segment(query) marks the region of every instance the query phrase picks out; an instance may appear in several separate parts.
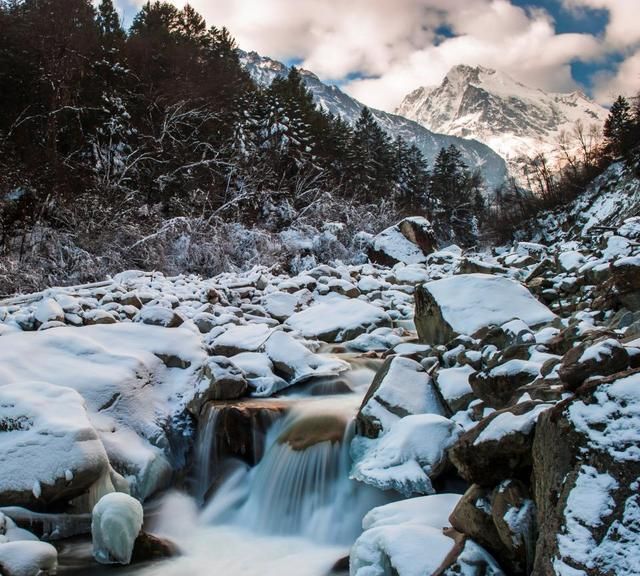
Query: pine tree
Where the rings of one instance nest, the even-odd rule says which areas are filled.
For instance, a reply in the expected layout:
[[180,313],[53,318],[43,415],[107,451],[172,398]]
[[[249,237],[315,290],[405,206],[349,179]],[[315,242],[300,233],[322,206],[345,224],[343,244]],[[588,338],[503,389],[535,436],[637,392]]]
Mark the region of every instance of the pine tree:
[[97,16],[96,20],[100,33],[102,46],[108,49],[112,49],[116,47],[121,47],[125,38],[125,34],[119,17],[111,0],[101,0],[97,10]]
[[629,103],[623,96],[619,96],[611,107],[609,115],[605,122],[604,129],[604,135],[607,141],[607,146],[610,152],[616,156],[626,156],[634,144],[633,138],[634,128],[634,124]]

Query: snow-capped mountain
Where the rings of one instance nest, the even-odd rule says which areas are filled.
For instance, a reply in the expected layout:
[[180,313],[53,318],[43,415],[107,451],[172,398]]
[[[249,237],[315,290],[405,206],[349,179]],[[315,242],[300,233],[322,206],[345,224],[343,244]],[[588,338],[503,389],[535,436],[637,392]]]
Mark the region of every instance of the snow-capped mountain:
[[[394,114],[372,109],[372,113],[380,125],[393,137],[400,136],[409,142],[414,143],[419,147],[429,164],[433,166],[433,161],[441,148],[453,144],[461,150],[465,162],[472,168],[480,168],[489,187],[492,188],[504,181],[507,172],[506,163],[493,149],[478,141],[454,135],[438,134],[412,120]],[[352,125],[358,118],[364,105],[340,90],[337,86],[324,84],[315,74],[306,70],[300,70],[318,105]],[[252,52],[241,52],[240,56],[242,64],[256,82],[262,85],[269,85],[276,77],[288,74],[289,69],[285,64]]]
[[539,151],[553,156],[558,147],[558,141],[563,130],[570,133],[579,120],[587,130],[593,124],[601,127],[607,117],[607,110],[595,103],[579,90],[569,93],[552,93],[524,85],[504,73],[487,68],[459,65],[452,68],[439,86],[418,88],[406,96],[396,113],[416,121],[430,130],[460,137],[476,139],[490,146],[513,166],[522,155],[529,156]]

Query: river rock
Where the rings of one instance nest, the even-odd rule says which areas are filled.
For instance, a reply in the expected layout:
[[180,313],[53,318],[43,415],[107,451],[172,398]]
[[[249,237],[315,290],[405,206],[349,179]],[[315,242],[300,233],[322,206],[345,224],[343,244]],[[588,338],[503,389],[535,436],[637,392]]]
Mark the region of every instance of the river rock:
[[529,401],[492,413],[476,426],[461,436],[449,451],[449,457],[461,476],[467,481],[484,486],[495,486],[498,482],[527,473],[531,466],[531,454],[535,424],[540,414],[549,409],[553,405]]
[[375,263],[387,266],[392,266],[399,263],[409,264],[422,263],[426,261],[426,257],[434,251],[437,245],[437,239],[429,221],[421,217],[411,217],[403,220],[399,223],[385,230],[373,238],[368,253],[370,260]]
[[0,468],[0,502],[4,505],[36,507],[58,502],[65,502],[83,493],[109,472],[109,460],[96,431],[89,420],[83,398],[73,389],[40,382],[6,384],[0,387]]
[[408,415],[428,413],[445,415],[446,411],[439,398],[430,377],[418,362],[410,359],[396,356],[387,359],[377,373],[363,400],[362,404],[357,416],[356,427],[358,434],[369,438],[376,438],[384,430],[389,430],[396,421]]
[[528,326],[533,327],[551,322],[556,317],[549,309],[533,297],[525,287],[514,281],[503,277],[484,274],[465,274],[427,283],[417,287],[415,295],[415,324],[421,340],[428,344],[445,344],[460,334],[473,335],[490,325],[500,325],[515,319],[520,319]]
[[614,262],[611,266],[613,281],[618,292],[618,296],[623,305],[627,308],[634,311],[640,310],[640,256],[622,258]]
[[539,535],[533,574],[551,576],[559,572],[577,574],[637,574],[637,543],[640,538],[639,510],[640,462],[638,451],[640,440],[640,370],[633,370],[588,383],[579,388],[575,396],[565,400],[541,416],[537,425],[533,449],[533,482],[538,512]]
[[568,389],[574,390],[584,382],[587,378],[595,376],[607,376],[621,371],[627,368],[629,363],[629,355],[624,347],[616,339],[610,338],[592,344],[588,342],[582,343],[568,351],[563,358],[557,373]]
[[328,343],[349,341],[366,332],[370,332],[376,328],[386,326],[391,326],[391,318],[385,311],[362,300],[334,296],[293,315],[284,324],[300,333],[303,337],[321,340]]
[[13,541],[15,542],[0,543],[0,573],[4,576],[54,576],[57,572],[57,551],[52,545],[44,542],[36,541]]
[[535,363],[524,360],[512,359],[496,366],[487,371],[476,372],[470,375],[469,382],[473,392],[489,406],[499,409],[503,408],[510,404],[515,392],[521,387],[532,382],[539,376],[540,366]]
[[135,540],[131,558],[131,564],[141,563],[160,560],[170,558],[179,555],[178,547],[168,539],[159,537],[149,533],[142,531]]
[[242,371],[230,360],[221,356],[216,356],[208,359],[203,367],[202,377],[197,386],[193,397],[188,407],[191,414],[198,415],[206,402],[225,400],[235,400],[247,394],[248,390],[248,383]]

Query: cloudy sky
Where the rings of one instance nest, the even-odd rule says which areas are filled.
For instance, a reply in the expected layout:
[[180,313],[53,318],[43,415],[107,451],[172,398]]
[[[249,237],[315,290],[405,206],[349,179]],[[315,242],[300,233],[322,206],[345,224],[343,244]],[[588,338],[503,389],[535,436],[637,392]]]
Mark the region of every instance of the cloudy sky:
[[[640,87],[640,0],[217,0],[191,0],[190,4],[203,14],[210,24],[229,27],[242,48],[305,67],[371,106],[392,111],[405,94],[419,86],[438,84],[452,66],[460,63],[497,68],[532,86],[561,91],[581,88],[606,105],[618,93],[635,94]],[[126,22],[130,22],[137,8],[145,0],[118,0]],[[180,7],[185,2],[174,0]]]

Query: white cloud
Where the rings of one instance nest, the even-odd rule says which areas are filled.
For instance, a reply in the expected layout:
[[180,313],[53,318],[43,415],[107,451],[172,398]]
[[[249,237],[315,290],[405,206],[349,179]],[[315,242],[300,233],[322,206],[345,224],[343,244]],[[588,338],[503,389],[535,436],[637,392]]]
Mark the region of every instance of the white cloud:
[[[575,60],[592,60],[640,36],[640,28],[633,17],[640,0],[557,0],[569,9],[602,8],[610,10],[611,18],[604,40],[588,34],[557,34],[552,18],[544,10],[523,8],[512,4],[510,0],[191,0],[191,5],[204,15],[210,23],[230,28],[242,48],[280,59],[296,58],[325,80],[340,81],[355,73],[366,78],[345,84],[346,90],[367,104],[389,110],[394,108],[405,94],[419,86],[438,83],[453,65],[463,63],[497,68],[528,84],[554,90],[567,90],[575,87],[569,64]],[[452,33],[444,35],[438,33],[443,27]],[[173,0],[176,5],[184,5],[184,0]],[[121,0],[141,4],[144,0]]]
[[627,97],[632,97],[637,96],[640,92],[640,49],[622,62],[614,73],[600,73],[595,78],[595,82],[594,95],[596,100],[604,104],[610,103],[619,95],[623,95]]

